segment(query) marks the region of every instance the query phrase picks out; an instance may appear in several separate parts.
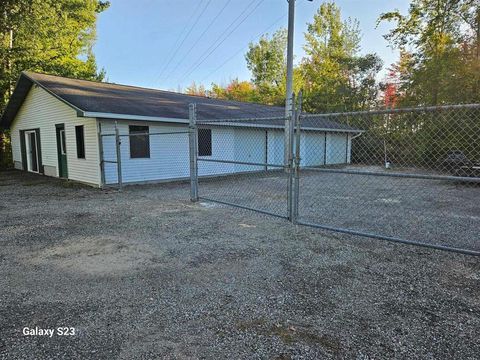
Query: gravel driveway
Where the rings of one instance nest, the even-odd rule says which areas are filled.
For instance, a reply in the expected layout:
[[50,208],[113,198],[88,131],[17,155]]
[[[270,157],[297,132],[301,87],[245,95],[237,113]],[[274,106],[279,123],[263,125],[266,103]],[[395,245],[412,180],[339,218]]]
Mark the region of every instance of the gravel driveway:
[[[301,170],[300,182],[299,216],[301,221],[333,227],[341,228],[439,245],[446,245],[452,247],[480,252],[480,185],[465,184],[448,181],[355,175],[332,173],[321,173],[314,170]],[[276,172],[236,175],[226,178],[200,180],[199,193],[204,197],[251,207],[285,216],[287,212],[287,176],[281,170]],[[378,168],[360,168],[351,165],[347,170],[366,170],[378,172],[383,170]]]
[[[442,358],[475,359],[480,352],[480,268],[479,258],[406,246],[292,226],[284,220],[208,203],[190,204],[188,183],[127,187],[120,193],[114,190],[99,190],[48,178],[12,171],[0,173],[0,358],[15,359],[40,358],[165,359],[231,359],[406,358]],[[29,336],[21,334],[25,327],[56,328],[75,327],[74,336]]]

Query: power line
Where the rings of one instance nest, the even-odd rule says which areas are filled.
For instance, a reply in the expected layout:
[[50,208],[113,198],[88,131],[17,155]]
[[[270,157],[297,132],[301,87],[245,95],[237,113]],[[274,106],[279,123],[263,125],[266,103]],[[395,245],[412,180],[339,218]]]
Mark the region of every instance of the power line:
[[[189,69],[185,75],[181,78],[180,83],[186,78],[194,71],[214,52],[226,39],[230,37],[237,28],[260,6],[265,0],[260,0],[254,8],[245,16],[241,20],[233,29],[225,35],[221,35],[212,45],[212,46],[205,51],[199,58],[196,63],[193,64]],[[255,0],[249,3],[242,13],[228,26],[226,30],[236,22],[248,9],[255,1]],[[224,36],[222,40],[217,44],[215,43]]]
[[[208,25],[192,45],[187,52],[183,55],[182,59],[181,59],[170,73],[171,74],[173,74],[183,62],[198,43],[219,17],[230,3],[233,0],[228,0],[225,4]],[[165,80],[166,81],[168,80],[168,76]]]
[[[208,1],[203,8],[200,14],[197,16],[195,21],[191,26],[186,34],[183,38],[181,42],[176,48],[174,52],[173,52],[166,65],[162,70],[160,74],[157,78],[158,81],[162,76],[165,71],[168,67],[175,56],[184,43],[200,19],[203,14],[206,10],[211,1],[212,0],[208,0]],[[193,19],[203,0],[201,0],[196,8],[188,22],[189,22]]]
[[[186,26],[176,40],[174,45],[171,49],[175,49],[179,43],[181,38],[184,36],[186,30]],[[204,0],[200,0],[197,5],[197,6],[193,12],[192,13],[187,23],[190,23],[197,11],[200,7],[203,1]],[[162,69],[159,76],[157,76],[157,78],[161,77],[162,74],[163,76],[163,73],[168,65],[167,63]]]
[[[217,45],[212,48],[210,48],[206,51],[210,50],[203,58],[201,57],[199,62],[194,65],[193,66],[193,70],[191,67],[185,76],[181,79],[180,83],[182,83],[184,79],[192,74],[195,70],[199,68],[199,66],[205,62],[216,49],[221,45],[233,34],[235,30],[239,28],[252,13],[264,2],[264,0],[260,0],[257,4],[244,18],[228,33],[226,35]],[[205,53],[201,55],[203,56]]]
[[[221,65],[217,67],[211,72],[208,75],[201,79],[200,83],[201,83],[206,79],[215,73],[222,68],[230,61],[235,58],[238,54],[245,50],[248,46],[247,47],[243,47],[240,49],[230,57],[224,61]],[[274,22],[268,27],[259,34],[251,39],[249,42],[252,42],[267,32],[278,23],[282,20],[286,18],[286,15],[283,15]]]

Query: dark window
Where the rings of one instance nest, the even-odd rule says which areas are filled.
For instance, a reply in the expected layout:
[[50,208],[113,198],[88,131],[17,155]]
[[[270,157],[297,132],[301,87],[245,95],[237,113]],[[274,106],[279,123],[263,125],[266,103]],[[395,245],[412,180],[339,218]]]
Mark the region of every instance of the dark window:
[[85,157],[85,153],[84,134],[84,126],[82,125],[78,125],[80,126],[75,126],[76,141],[77,157],[78,158],[84,159]]
[[212,134],[211,129],[198,129],[198,156],[211,156],[212,154]]
[[129,126],[130,142],[130,158],[150,158],[149,130],[149,126]]

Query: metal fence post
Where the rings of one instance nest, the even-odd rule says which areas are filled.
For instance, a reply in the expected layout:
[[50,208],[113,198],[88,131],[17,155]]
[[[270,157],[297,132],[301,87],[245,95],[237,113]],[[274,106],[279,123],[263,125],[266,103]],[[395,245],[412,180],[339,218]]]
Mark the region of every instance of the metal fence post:
[[292,94],[292,99],[291,106],[292,106],[290,119],[288,123],[289,126],[285,128],[286,133],[287,133],[285,137],[286,141],[285,143],[287,158],[286,170],[288,174],[287,197],[287,216],[290,221],[293,221],[293,165],[293,128],[292,126],[295,120],[295,96],[296,95]]
[[294,116],[295,102],[295,93],[291,93],[290,106],[291,108],[288,115],[285,116],[284,137],[284,158],[285,172],[288,172],[288,166],[290,158],[291,153],[292,141],[292,136],[291,132],[292,128],[292,120]]
[[299,212],[299,207],[300,173],[300,164],[301,160],[300,156],[301,142],[301,122],[302,100],[302,91],[300,91],[298,95],[297,102],[297,107],[295,117],[295,155],[293,164],[294,168],[293,198],[292,211],[292,222],[297,223]]
[[100,182],[100,188],[104,189],[105,185],[105,166],[104,157],[103,142],[103,138],[102,133],[101,124],[100,120],[96,119],[97,125],[97,135],[98,139],[99,157]]
[[189,144],[190,166],[190,191],[191,201],[194,202],[198,201],[198,167],[197,158],[198,154],[197,137],[198,132],[196,122],[196,104],[189,104]]
[[115,133],[116,149],[117,169],[117,176],[119,188],[122,189],[123,183],[122,178],[122,174],[121,153],[121,140],[119,135],[119,131],[117,121],[115,121]]

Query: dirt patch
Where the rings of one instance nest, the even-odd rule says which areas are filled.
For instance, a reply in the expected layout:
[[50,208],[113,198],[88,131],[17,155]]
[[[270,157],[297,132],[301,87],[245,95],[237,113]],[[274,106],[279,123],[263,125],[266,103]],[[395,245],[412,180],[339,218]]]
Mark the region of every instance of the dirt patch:
[[56,268],[60,271],[68,271],[74,273],[81,273],[93,275],[100,275],[117,274],[123,272],[130,272],[146,268],[157,263],[162,255],[157,249],[154,254],[147,246],[139,244],[133,245],[120,237],[95,236],[69,238],[66,242],[49,247],[40,251],[20,255],[19,260],[25,265],[31,264],[35,266],[42,265]]

